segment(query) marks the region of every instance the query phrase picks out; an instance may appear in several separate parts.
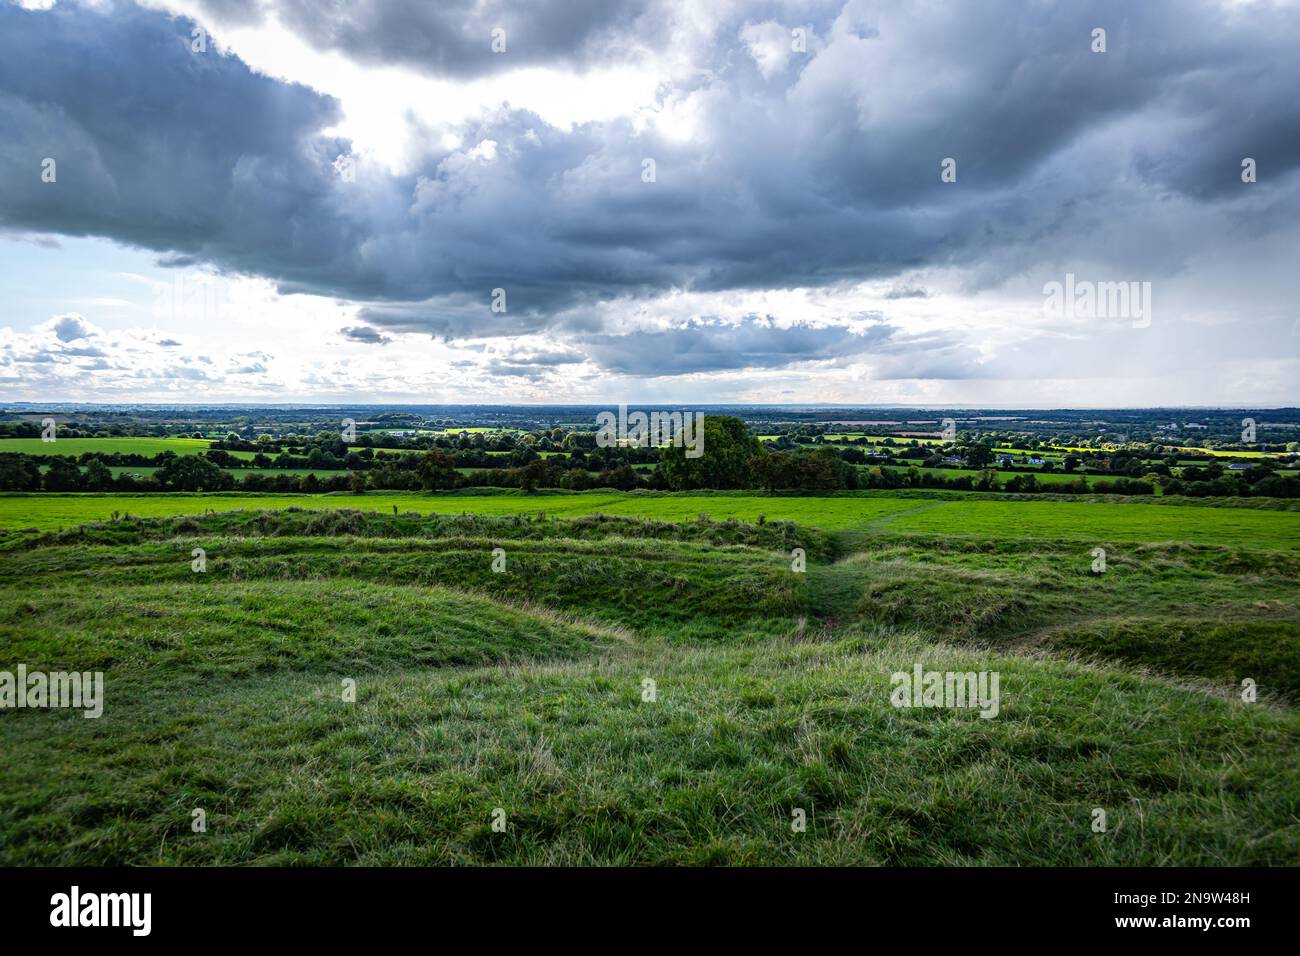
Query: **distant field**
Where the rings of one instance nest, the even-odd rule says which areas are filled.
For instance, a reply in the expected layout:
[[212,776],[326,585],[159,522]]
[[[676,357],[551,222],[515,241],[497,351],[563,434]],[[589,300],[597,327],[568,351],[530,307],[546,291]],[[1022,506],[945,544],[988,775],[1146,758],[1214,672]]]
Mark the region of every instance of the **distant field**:
[[[1056,471],[1046,472],[1032,470],[1027,474],[1031,474],[1042,484],[1057,484],[1076,481],[1081,478],[1086,480],[1089,485],[1102,480],[1114,480],[1113,476],[1100,476]],[[949,469],[921,468],[921,475],[941,475],[948,479],[960,477],[976,478],[982,473],[978,469]],[[1017,475],[1027,473],[1002,470],[998,470],[998,478],[1002,483]],[[886,471],[906,473],[908,469],[896,466],[884,466]]]
[[[911,439],[893,438],[895,445],[887,446],[881,444],[889,436],[874,436],[857,433],[827,435],[823,444],[800,446],[805,448],[826,447],[865,447],[859,444],[850,444],[847,440],[863,439],[875,446],[887,448],[898,453],[913,441],[921,445],[941,445],[946,443],[940,438],[921,438]],[[1057,446],[1034,449],[1006,446],[994,447],[995,454],[1034,455],[1052,460],[1060,460],[1065,454],[1106,455],[1125,449],[1120,445],[1112,445],[1102,448],[1093,448],[1077,446]],[[1254,450],[1248,451],[1216,450],[1192,446],[1168,446],[1179,451],[1211,456],[1249,459],[1254,458],[1281,458],[1281,454]],[[760,441],[774,441],[782,436],[772,435],[758,435]]]
[[108,454],[136,454],[152,456],[168,450],[178,454],[192,454],[202,452],[210,446],[211,442],[205,439],[169,438],[60,438],[53,442],[45,442],[38,438],[9,438],[0,440],[0,452],[21,453],[32,455],[48,455],[77,456],[89,452]]
[[276,508],[343,508],[390,511],[396,506],[401,512],[502,515],[546,513],[555,516],[578,516],[597,512],[670,520],[692,519],[705,512],[718,519],[756,520],[760,515],[828,528],[855,528],[883,515],[916,507],[916,500],[881,497],[846,499],[626,495],[615,491],[565,495],[436,495],[408,494],[326,495],[213,495],[193,494],[95,495],[73,494],[66,495],[0,496],[0,528],[58,528],[109,518],[114,511],[144,517],[154,517],[218,511]]
[[109,518],[113,511],[146,517],[265,508],[339,508],[426,513],[503,515],[544,513],[554,516],[578,516],[597,512],[678,522],[706,514],[717,520],[786,520],[830,531],[870,532],[874,530],[996,539],[1035,539],[1098,542],[1110,541],[1183,542],[1300,551],[1300,512],[1151,504],[1026,500],[1022,501],[896,497],[880,494],[828,497],[789,497],[622,494],[614,491],[577,494],[533,495],[508,494],[462,495],[387,494],[345,495],[64,495],[0,496],[0,529],[59,528]]
[[[349,474],[349,472],[336,470],[332,471],[306,468],[299,469],[271,468],[254,469],[250,468],[227,468],[223,470],[237,478],[244,475],[255,474],[261,476],[272,476],[289,475],[302,477],[313,473],[322,478],[332,475]],[[159,468],[148,466],[110,466],[110,472],[116,477],[123,474],[133,474],[142,476],[153,475]]]
[[1027,497],[1025,501],[970,500],[944,501],[914,509],[889,522],[892,531],[997,539],[1026,539],[1102,541],[1183,542],[1300,551],[1300,512],[1267,512],[1246,509],[1073,501],[1042,501]]
[[1257,451],[1214,450],[1189,446],[1176,446],[1178,451],[1212,455],[1218,457],[1250,458],[1279,457],[1276,453],[1268,453]]

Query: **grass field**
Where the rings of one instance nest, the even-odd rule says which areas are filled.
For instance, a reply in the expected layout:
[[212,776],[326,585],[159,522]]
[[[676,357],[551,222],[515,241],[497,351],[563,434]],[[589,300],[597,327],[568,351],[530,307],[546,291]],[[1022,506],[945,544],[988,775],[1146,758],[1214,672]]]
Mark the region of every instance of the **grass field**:
[[228,510],[296,507],[305,508],[346,508],[392,512],[392,508],[426,514],[470,512],[489,515],[546,514],[572,517],[600,512],[619,515],[650,516],[662,520],[684,520],[706,513],[721,519],[755,520],[761,515],[833,528],[857,526],[886,514],[915,507],[916,501],[883,497],[852,499],[724,497],[680,495],[659,496],[601,492],[570,494],[484,494],[428,495],[424,494],[298,495],[181,494],[0,496],[0,529],[37,528],[44,530],[106,519],[114,512],[148,517]]
[[[223,470],[237,478],[250,474],[256,474],[260,476],[271,476],[284,475],[305,476],[309,474],[315,474],[319,477],[348,473],[337,471],[328,471],[306,468],[298,469],[267,468],[263,469],[227,468]],[[157,467],[145,466],[109,466],[109,470],[115,477],[125,474],[144,476],[152,475],[158,471]]]
[[[1175,513],[1219,534],[1218,516],[1287,523],[1293,512],[1161,506],[951,500],[504,495],[395,498],[402,510],[227,511],[189,517],[133,518],[15,539],[0,547],[0,647],[31,666],[104,670],[105,716],[93,721],[65,709],[0,713],[0,864],[462,863],[857,864],[1273,864],[1294,862],[1300,843],[1297,823],[1300,560],[1292,551],[1221,543],[1123,544],[1116,533],[1149,534],[1152,511]],[[890,673],[932,669],[998,672],[1001,711],[991,720],[967,710],[892,707]],[[934,535],[927,523],[1039,525],[1068,532],[1079,516],[1112,532],[1107,573],[1089,574],[1090,553],[1067,542]],[[750,512],[762,506],[765,524],[694,520],[701,510]],[[218,506],[238,498],[153,496],[115,502]],[[2,499],[35,512],[89,498]],[[1259,683],[1261,701],[1243,704],[1235,690],[1246,676]],[[821,530],[777,520],[784,512],[823,516]],[[1108,810],[1108,832],[1091,831],[1092,808]],[[495,514],[415,513],[419,504]],[[192,809],[207,811],[208,832],[191,832]],[[793,571],[793,548],[807,551],[807,572]],[[194,547],[207,553],[204,573],[191,569]],[[794,810],[807,813],[807,832],[791,830]],[[355,703],[344,700],[344,679],[356,681]],[[342,495],[339,504],[381,503]]]
[[201,453],[209,448],[211,441],[204,439],[170,438],[58,438],[50,443],[38,438],[0,438],[0,453],[21,453],[31,455],[79,456],[85,453],[156,455],[168,450],[178,455]]
[[800,497],[595,492],[567,494],[489,494],[243,495],[239,494],[43,495],[0,495],[0,532],[28,528],[50,530],[109,518],[114,512],[145,517],[263,508],[341,508],[438,514],[532,515],[575,516],[602,513],[677,522],[705,514],[719,520],[784,520],[836,532],[866,533],[887,527],[894,533],[945,534],[973,538],[1063,540],[1096,543],[1111,541],[1182,541],[1201,544],[1227,544],[1287,551],[1300,549],[1300,511],[1268,511],[1249,508],[1218,508],[1148,503],[1104,503],[1085,500],[991,500],[970,495],[893,497],[884,492],[824,497]]
[[[1059,484],[1083,479],[1090,485],[1101,480],[1115,480],[1107,476],[1099,476],[1077,473],[1073,474],[1059,471],[1043,472],[1037,469],[1031,469],[1027,472],[1018,472],[998,469],[998,480],[1004,483],[1019,474],[1031,474],[1041,484]],[[922,475],[940,475],[946,480],[961,477],[977,478],[983,473],[976,469],[945,468],[939,469],[918,468]],[[883,470],[906,474],[910,469],[896,466],[882,466]]]

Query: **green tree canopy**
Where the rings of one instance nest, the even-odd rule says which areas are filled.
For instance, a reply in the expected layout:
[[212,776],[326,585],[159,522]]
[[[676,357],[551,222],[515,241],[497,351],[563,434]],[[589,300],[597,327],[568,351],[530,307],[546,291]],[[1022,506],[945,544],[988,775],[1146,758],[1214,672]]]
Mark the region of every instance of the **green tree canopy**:
[[701,488],[725,489],[746,487],[754,484],[747,466],[748,459],[760,452],[760,442],[750,434],[742,419],[732,416],[707,415],[703,421],[702,436],[697,436],[702,453],[698,458],[687,457],[687,448],[675,445],[663,449],[659,471],[665,483],[671,490],[687,490]]

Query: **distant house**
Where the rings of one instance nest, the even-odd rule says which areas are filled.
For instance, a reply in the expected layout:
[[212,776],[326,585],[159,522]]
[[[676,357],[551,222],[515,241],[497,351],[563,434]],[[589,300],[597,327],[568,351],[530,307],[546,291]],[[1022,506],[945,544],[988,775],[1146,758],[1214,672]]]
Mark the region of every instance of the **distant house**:
[[1028,459],[1027,464],[1040,466],[1044,464],[1045,460],[1041,458],[1036,457],[1032,457]]
[[1015,462],[1011,456],[1002,455],[998,457],[998,464],[1001,466],[1009,466]]
[[947,464],[960,465],[964,463],[964,459],[957,457],[946,457],[942,459],[943,463]]
[[1248,463],[1234,463],[1228,465],[1228,470],[1246,470],[1252,467],[1252,465]]

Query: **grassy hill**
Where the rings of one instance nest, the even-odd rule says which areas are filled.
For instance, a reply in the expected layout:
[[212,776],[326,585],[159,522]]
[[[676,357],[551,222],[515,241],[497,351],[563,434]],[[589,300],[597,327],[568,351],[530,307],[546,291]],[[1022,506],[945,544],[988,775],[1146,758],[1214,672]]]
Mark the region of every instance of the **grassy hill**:
[[[1300,740],[1300,561],[1286,532],[1294,512],[1199,507],[936,499],[589,496],[405,496],[401,510],[246,510],[119,520],[11,537],[0,549],[0,665],[105,671],[105,715],[94,721],[66,709],[0,712],[0,863],[724,863],[1251,864],[1295,862]],[[1001,711],[989,720],[968,709],[893,707],[890,674],[923,668],[1000,674]],[[1200,526],[1208,538],[1243,518],[1255,531],[1246,543],[1139,543],[1144,534]],[[1107,549],[1107,573],[1094,576],[1078,531]],[[415,513],[418,501],[461,511],[499,506],[498,514]],[[13,498],[29,511],[91,499]],[[1247,676],[1259,685],[1260,701],[1243,703],[1238,688]],[[190,830],[192,809],[207,811],[207,833]],[[1107,833],[1090,828],[1096,807],[1108,811]],[[197,498],[151,496],[130,502],[193,503]],[[820,525],[777,520],[791,513],[823,518]],[[193,548],[205,550],[207,571],[191,570]],[[807,571],[792,570],[793,549],[806,551]],[[340,496],[339,504],[380,504],[380,498]],[[805,811],[806,833],[791,829],[793,811]],[[573,515],[604,497],[603,514]],[[343,681],[356,681],[355,703],[344,700]]]

